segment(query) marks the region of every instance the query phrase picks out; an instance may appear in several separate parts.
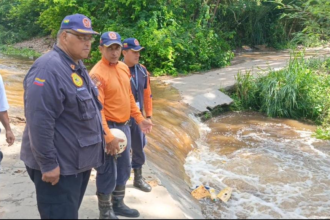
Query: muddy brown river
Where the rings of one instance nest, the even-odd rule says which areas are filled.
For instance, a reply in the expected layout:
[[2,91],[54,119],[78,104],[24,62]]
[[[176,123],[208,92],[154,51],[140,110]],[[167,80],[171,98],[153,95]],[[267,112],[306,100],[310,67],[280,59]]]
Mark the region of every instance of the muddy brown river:
[[[154,101],[154,114],[153,118],[155,125],[152,133],[148,137],[148,145],[146,150],[149,161],[153,163],[156,170],[166,176],[179,193],[189,195],[188,191],[202,184],[213,188],[218,192],[226,187],[234,188],[230,200],[226,203],[206,199],[200,201],[205,218],[268,218],[330,218],[330,141],[317,141],[313,136],[316,126],[292,120],[268,118],[258,113],[227,113],[203,123],[194,115],[194,111],[180,101],[180,97],[177,91],[154,78],[152,82],[152,86]],[[0,55],[0,73],[3,77],[10,106],[14,109],[23,109],[23,89],[22,82],[33,61]]]

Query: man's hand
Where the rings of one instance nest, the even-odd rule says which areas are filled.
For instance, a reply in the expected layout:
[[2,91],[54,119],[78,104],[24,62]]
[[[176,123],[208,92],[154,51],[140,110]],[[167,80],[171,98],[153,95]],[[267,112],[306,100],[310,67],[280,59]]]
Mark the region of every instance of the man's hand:
[[125,142],[123,141],[125,140],[121,139],[115,137],[114,140],[110,141],[112,142],[107,143],[106,148],[106,154],[109,154],[113,156],[117,154],[117,153],[120,149],[119,146],[119,142]]
[[145,119],[139,124],[138,124],[142,132],[146,134],[150,133],[152,129],[153,124],[154,125],[151,121],[151,119]]
[[15,137],[12,131],[10,130],[6,130],[6,141],[8,144],[8,146],[14,145],[13,144],[15,140]]
[[146,120],[150,122],[151,124],[152,122],[151,118],[146,118]]
[[58,165],[58,167],[51,171],[47,172],[42,175],[42,181],[50,183],[54,186],[55,185],[59,182],[60,176],[60,168]]
[[[152,122],[151,118],[146,118],[146,120],[152,124],[153,126],[154,124]],[[149,134],[151,132],[152,128],[151,126],[151,128]]]

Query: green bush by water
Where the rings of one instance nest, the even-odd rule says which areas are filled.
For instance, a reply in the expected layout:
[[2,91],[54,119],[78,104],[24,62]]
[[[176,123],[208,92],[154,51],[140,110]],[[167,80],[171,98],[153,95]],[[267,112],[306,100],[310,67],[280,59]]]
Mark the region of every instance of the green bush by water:
[[298,119],[311,120],[321,126],[316,134],[318,138],[326,139],[326,137],[330,138],[330,134],[329,130],[330,126],[330,77],[329,73],[330,69],[330,59],[320,60],[322,59],[305,59],[303,54],[294,54],[291,58],[288,66],[282,70],[278,71],[271,71],[266,76],[262,75],[255,77],[249,72],[245,74],[239,73],[236,78],[237,80],[237,88],[234,99],[239,100],[239,104],[236,108],[259,111],[265,113],[270,117],[278,117]]
[[0,45],[0,52],[3,54],[14,56],[27,57],[25,58],[35,59],[41,56],[41,54],[33,50],[27,48],[23,48],[19,49],[12,46]]

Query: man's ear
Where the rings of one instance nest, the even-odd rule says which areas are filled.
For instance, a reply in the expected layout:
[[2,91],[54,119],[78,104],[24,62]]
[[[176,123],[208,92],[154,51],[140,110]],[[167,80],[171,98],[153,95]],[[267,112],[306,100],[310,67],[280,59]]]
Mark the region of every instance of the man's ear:
[[63,43],[67,43],[67,40],[68,34],[64,31],[62,32],[60,37]]

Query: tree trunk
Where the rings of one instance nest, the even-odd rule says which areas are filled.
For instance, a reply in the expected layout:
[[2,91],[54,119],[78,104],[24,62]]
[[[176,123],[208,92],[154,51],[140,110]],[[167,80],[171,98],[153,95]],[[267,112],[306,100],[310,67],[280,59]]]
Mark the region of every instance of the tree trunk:
[[214,10],[213,15],[210,22],[212,24],[217,12],[220,2],[220,0],[217,0],[216,6],[215,6]]

